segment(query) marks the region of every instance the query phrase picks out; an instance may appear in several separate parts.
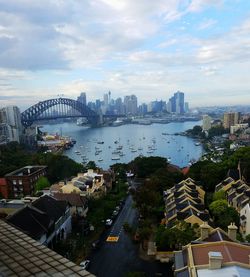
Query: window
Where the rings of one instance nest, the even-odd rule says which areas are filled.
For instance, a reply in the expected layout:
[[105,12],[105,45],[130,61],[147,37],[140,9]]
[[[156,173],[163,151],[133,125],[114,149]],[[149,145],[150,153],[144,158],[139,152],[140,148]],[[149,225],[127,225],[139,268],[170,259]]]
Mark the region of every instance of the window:
[[19,180],[19,184],[22,185],[22,180]]
[[16,180],[13,180],[13,184],[16,185],[17,184]]

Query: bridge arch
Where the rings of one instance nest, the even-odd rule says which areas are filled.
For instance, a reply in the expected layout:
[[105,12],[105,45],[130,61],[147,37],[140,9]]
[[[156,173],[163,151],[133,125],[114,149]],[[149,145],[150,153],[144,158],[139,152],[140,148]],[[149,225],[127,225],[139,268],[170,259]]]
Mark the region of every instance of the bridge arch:
[[[89,120],[97,120],[98,116],[98,114],[92,110],[82,103],[78,101],[66,98],[57,98],[55,99],[51,99],[43,101],[40,102],[32,106],[26,110],[21,114],[21,121],[23,125],[23,126],[27,127],[32,125],[34,121],[41,120],[61,118],[76,117],[85,117]],[[57,106],[61,107],[61,111],[60,114],[56,114],[56,113],[48,115],[48,113],[46,116],[46,111],[50,110],[53,106]],[[66,108],[62,108],[67,106],[73,109],[71,113],[67,112]]]

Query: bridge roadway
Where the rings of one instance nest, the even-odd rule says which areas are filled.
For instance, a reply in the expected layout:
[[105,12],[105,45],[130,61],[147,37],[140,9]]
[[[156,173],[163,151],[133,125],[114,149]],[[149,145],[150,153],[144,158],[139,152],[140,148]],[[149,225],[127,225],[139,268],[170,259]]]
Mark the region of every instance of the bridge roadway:
[[[135,208],[132,207],[133,203],[132,197],[130,194],[127,198],[122,210],[113,225],[113,226],[108,229],[103,236],[101,245],[99,249],[94,250],[89,258],[90,262],[90,266],[87,270],[99,277],[123,277],[129,272],[146,272],[146,276],[152,277],[153,276],[173,276],[170,265],[166,264],[162,264],[156,261],[148,261],[142,260],[139,256],[139,245],[132,242],[130,237],[124,232],[123,227],[124,222],[127,222],[133,226],[137,225],[138,214]],[[106,242],[108,237],[114,237],[118,238],[117,241]]]

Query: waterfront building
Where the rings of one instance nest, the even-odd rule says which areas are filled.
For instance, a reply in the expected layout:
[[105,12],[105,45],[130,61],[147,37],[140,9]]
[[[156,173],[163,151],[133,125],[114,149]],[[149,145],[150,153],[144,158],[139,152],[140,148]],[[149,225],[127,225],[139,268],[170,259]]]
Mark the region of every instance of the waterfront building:
[[230,127],[239,123],[240,117],[240,113],[238,112],[230,112],[228,113],[224,113],[223,118],[223,127],[226,129],[230,129]]
[[15,198],[18,198],[27,195],[33,195],[35,191],[35,185],[38,179],[43,176],[46,176],[47,172],[47,166],[26,166],[24,167],[9,173],[5,175],[6,182],[7,184],[8,198],[11,196]]
[[85,105],[87,104],[86,95],[85,91],[84,93],[83,91],[77,99],[77,101],[78,101]]
[[203,122],[202,127],[203,131],[209,131],[207,130],[211,129],[211,120],[212,120],[210,116],[206,115],[203,115]]

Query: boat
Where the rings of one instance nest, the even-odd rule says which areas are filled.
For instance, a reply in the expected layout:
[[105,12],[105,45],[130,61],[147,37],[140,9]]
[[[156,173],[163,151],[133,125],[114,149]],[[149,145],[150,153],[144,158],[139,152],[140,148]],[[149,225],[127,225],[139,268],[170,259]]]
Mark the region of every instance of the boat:
[[153,150],[148,150],[147,152],[148,154],[153,153]]
[[137,150],[135,149],[131,149],[131,152],[137,152]]
[[104,141],[97,141],[97,144],[104,144]]
[[120,160],[120,157],[118,156],[115,156],[111,157],[111,160]]
[[99,162],[103,161],[103,159],[101,158],[99,158],[98,161]]
[[200,142],[196,142],[195,145],[196,146],[200,146],[202,144]]
[[122,152],[120,152],[119,155],[121,157],[126,155]]
[[141,147],[139,147],[138,150],[141,151],[144,149]]
[[162,135],[166,135],[168,134],[163,132]]

